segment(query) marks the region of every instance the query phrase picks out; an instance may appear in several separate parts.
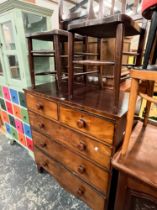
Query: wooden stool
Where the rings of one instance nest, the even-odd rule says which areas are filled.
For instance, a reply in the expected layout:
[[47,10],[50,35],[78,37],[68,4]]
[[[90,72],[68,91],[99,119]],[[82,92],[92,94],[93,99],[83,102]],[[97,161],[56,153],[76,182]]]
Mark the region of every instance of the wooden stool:
[[[68,28],[71,33],[69,36],[69,76],[69,96],[73,97],[73,86],[74,68],[74,64],[78,64],[88,66],[95,66],[99,69],[94,73],[97,73],[99,77],[101,83],[102,75],[102,66],[112,66],[114,71],[114,102],[113,106],[115,107],[115,113],[120,102],[119,101],[120,81],[122,64],[123,46],[123,42],[124,36],[129,36],[140,35],[142,31],[141,27],[130,17],[125,14],[126,8],[126,2],[122,0],[122,4],[119,12],[115,9],[116,1],[112,1],[111,7],[108,7],[107,3],[103,0],[99,1],[99,6],[98,16],[94,10],[95,4],[93,0],[89,0],[89,4],[88,9],[89,7],[88,15],[86,20],[75,23],[69,24]],[[74,34],[77,33],[84,36],[99,38],[101,39],[104,38],[116,38],[115,56],[114,60],[102,60],[102,55],[100,55],[100,58],[96,60],[92,60],[88,59],[80,61],[75,60],[73,54],[74,56]],[[105,13],[106,7],[109,11],[109,14]],[[86,74],[93,73],[89,71]]]
[[[29,58],[30,73],[32,86],[33,87],[35,88],[36,84],[35,79],[36,76],[53,75],[55,75],[55,77],[57,84],[59,90],[60,88],[62,79],[63,80],[67,80],[68,78],[68,64],[67,60],[68,56],[65,45],[68,43],[68,33],[67,28],[68,24],[74,21],[84,18],[80,12],[76,12],[85,4],[83,3],[77,5],[76,6],[74,2],[71,2],[71,3],[73,7],[69,9],[69,13],[65,15],[63,9],[63,3],[67,0],[60,0],[59,3],[59,29],[55,29],[50,31],[40,32],[27,35],[28,42]],[[74,53],[74,57],[75,57],[83,59],[87,56],[99,56],[99,52],[101,47],[100,45],[101,43],[99,39],[97,43],[98,50],[98,54],[92,53],[87,53],[87,48],[88,40],[86,37],[76,34],[75,33],[74,41],[75,43],[79,43],[82,47],[82,51],[76,52]],[[35,68],[34,61],[35,57],[54,57],[54,69],[50,69],[50,71],[46,71],[43,69],[41,69],[41,72],[37,73],[35,72]],[[42,49],[38,50],[34,50],[33,47],[33,40],[40,40],[46,42],[52,42],[53,50],[44,50]],[[85,67],[79,68],[77,66],[73,67],[78,70],[78,69],[82,72],[76,72],[74,77],[78,76],[79,78],[82,74],[85,82],[86,80],[86,75],[83,73],[87,70],[86,69]]]

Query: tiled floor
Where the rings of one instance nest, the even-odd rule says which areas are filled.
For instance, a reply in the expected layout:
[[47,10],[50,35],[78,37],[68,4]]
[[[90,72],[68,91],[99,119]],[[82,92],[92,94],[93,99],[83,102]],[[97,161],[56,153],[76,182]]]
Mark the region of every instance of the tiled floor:
[[0,210],[89,210],[89,208],[82,202],[78,200],[68,193],[63,190],[52,177],[45,173],[44,174],[40,174],[37,172],[35,163],[25,150],[17,144],[13,145],[10,145],[7,140],[4,136],[0,134]]

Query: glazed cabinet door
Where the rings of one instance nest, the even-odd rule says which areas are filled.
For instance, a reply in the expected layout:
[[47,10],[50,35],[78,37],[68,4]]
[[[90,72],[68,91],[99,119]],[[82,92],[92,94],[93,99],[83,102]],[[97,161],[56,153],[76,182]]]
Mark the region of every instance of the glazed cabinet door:
[[14,20],[14,17],[12,13],[5,15],[0,18],[0,27],[1,47],[1,53],[2,59],[4,63],[5,72],[6,72],[5,78],[7,86],[8,85],[13,85],[13,83],[15,87],[19,87],[25,82],[24,79],[23,72],[24,70],[22,65],[22,61],[20,58],[21,52],[20,45],[20,41],[18,38],[18,36]]
[[0,36],[0,84],[3,85],[5,84],[5,80],[6,74],[4,62],[3,57],[3,52],[2,50],[3,44]]

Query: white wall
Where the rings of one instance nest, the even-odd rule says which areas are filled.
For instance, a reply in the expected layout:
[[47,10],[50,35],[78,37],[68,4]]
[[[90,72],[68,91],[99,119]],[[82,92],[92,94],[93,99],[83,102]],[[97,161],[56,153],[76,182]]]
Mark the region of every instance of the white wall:
[[52,29],[55,29],[59,27],[58,16],[58,4],[51,2],[47,0],[36,0],[36,4],[40,6],[45,7],[49,9],[52,9],[53,10],[53,14],[51,19],[52,25]]
[[0,3],[2,3],[6,1],[7,0],[0,0]]

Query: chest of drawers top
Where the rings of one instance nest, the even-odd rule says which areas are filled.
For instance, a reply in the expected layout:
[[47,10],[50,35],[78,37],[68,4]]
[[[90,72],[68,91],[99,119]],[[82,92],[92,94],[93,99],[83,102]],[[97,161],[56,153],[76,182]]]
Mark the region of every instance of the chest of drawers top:
[[[126,114],[128,106],[128,93],[121,92],[120,94],[119,107],[116,113],[115,112],[113,105],[114,100],[113,95],[113,90],[105,89],[107,90],[100,90],[96,88],[98,87],[93,87],[83,86],[82,84],[76,85],[76,93],[75,93],[73,98],[69,100],[67,93],[67,84],[62,84],[60,92],[58,89],[56,89],[55,83],[48,83],[37,86],[35,89],[30,88],[24,91],[27,93],[36,96],[33,100],[29,100],[29,105],[36,111],[40,114],[44,114],[44,115],[48,116],[50,112],[55,115],[57,112],[57,105],[63,105],[70,106],[77,109],[81,111],[90,113],[99,117],[107,118],[107,120],[111,121],[115,121],[120,119]],[[45,103],[42,99],[42,98],[47,99],[45,105]],[[51,111],[55,109],[56,109],[54,113]],[[57,116],[53,116],[55,120]],[[44,107],[44,109],[42,109],[42,104]],[[51,102],[56,102],[54,103],[49,103]],[[28,107],[28,102],[27,105]]]

